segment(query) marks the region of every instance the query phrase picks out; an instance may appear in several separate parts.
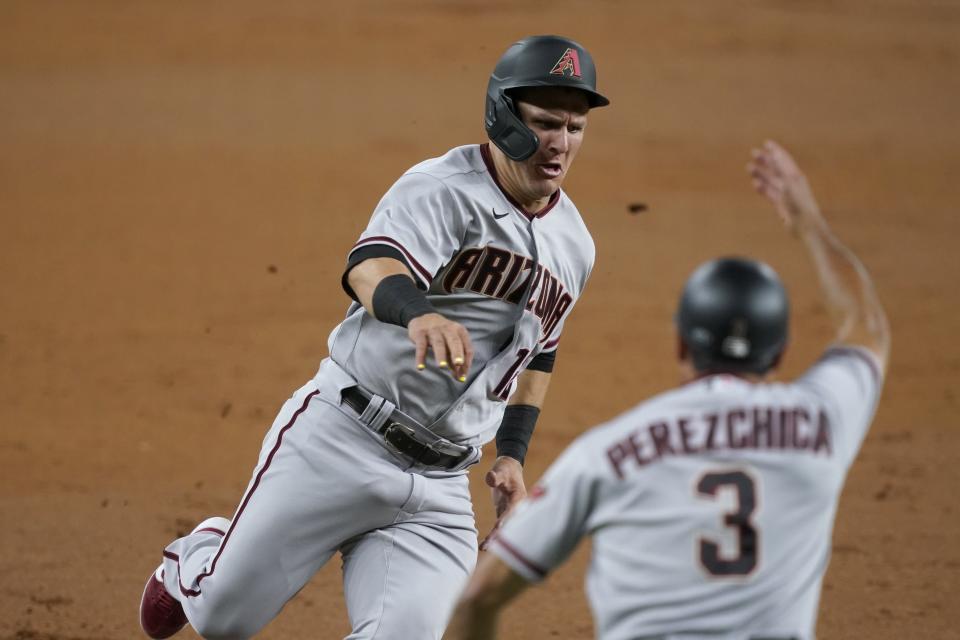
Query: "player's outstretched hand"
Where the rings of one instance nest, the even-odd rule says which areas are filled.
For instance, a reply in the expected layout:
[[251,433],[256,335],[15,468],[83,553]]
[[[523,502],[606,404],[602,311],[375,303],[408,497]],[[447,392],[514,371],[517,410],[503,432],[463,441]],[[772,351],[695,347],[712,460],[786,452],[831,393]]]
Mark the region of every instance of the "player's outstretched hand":
[[412,319],[408,325],[408,335],[416,347],[415,363],[418,370],[423,370],[426,366],[426,356],[428,348],[432,351],[438,366],[449,369],[454,377],[461,382],[465,382],[474,354],[469,334],[464,326],[437,313],[429,313]]
[[821,220],[820,210],[806,177],[790,154],[785,149],[775,142],[768,140],[758,149],[753,149],[752,158],[747,167],[755,189],[770,200],[789,229],[799,231],[804,227],[816,224]]
[[484,548],[491,535],[498,529],[502,521],[527,494],[523,478],[523,468],[519,461],[508,456],[499,456],[485,477],[485,482],[490,487],[497,520],[492,530],[481,544],[480,549]]

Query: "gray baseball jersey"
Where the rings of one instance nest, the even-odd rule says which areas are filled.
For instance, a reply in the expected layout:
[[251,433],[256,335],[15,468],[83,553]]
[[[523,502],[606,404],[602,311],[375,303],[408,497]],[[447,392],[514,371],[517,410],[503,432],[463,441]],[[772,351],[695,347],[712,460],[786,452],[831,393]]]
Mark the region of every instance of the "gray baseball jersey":
[[463,444],[481,444],[493,438],[518,375],[536,355],[556,349],[565,320],[586,285],[595,257],[594,243],[573,202],[560,190],[537,216],[527,214],[499,187],[487,144],[456,147],[443,156],[420,163],[406,172],[382,198],[354,250],[373,245],[386,245],[400,252],[433,306],[446,317],[462,324],[469,333],[476,353],[467,383],[458,382],[447,372],[432,366],[418,372],[414,365],[414,349],[405,328],[376,321],[356,302],[349,308],[346,319],[330,334],[330,357],[370,391],[392,400],[398,408],[444,437]]
[[584,287],[594,261],[594,244],[572,202],[559,190],[537,215],[526,214],[500,190],[485,145],[461,147],[412,168],[385,194],[355,250],[374,245],[391,247],[400,253],[436,308],[468,329],[477,354],[466,384],[435,367],[416,371],[413,346],[404,328],[379,322],[354,303],[329,340],[331,356],[322,362],[316,375],[283,406],[264,442],[257,468],[233,518],[209,521],[167,546],[160,576],[167,591],[179,600],[193,628],[206,637],[250,637],[258,632],[336,551],[342,553],[345,598],[352,628],[349,638],[440,638],[452,608],[476,561],[477,538],[466,470],[434,470],[390,452],[344,401],[343,392],[358,384],[390,401],[441,436],[473,445],[493,437],[519,373],[539,354],[556,349],[564,321]]
[[728,375],[708,376],[654,398],[582,436],[564,452],[503,526],[490,550],[528,580],[537,581],[562,562],[585,535],[593,536],[593,553],[586,585],[600,638],[611,640],[646,638],[813,638],[821,584],[830,554],[832,529],[839,494],[875,411],[882,381],[875,357],[861,348],[833,347],[801,378],[790,384],[752,384]]

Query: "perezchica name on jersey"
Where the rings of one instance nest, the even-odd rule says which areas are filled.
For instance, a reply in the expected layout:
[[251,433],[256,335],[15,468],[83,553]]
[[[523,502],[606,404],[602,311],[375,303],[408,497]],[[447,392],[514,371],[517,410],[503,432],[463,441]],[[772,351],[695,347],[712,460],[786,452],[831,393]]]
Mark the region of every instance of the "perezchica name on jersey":
[[482,248],[468,248],[460,252],[451,262],[442,280],[442,288],[447,294],[459,290],[468,290],[475,293],[500,299],[518,305],[532,280],[532,289],[536,296],[532,295],[526,305],[541,321],[541,342],[546,340],[573,301],[562,282],[547,269],[538,264],[534,274],[532,267],[535,260],[513,252],[488,245]]
[[813,417],[803,408],[739,407],[723,413],[708,413],[699,418],[703,424],[693,425],[694,417],[682,417],[657,420],[635,430],[606,450],[607,458],[618,478],[624,478],[624,466],[630,463],[642,467],[669,455],[690,455],[719,450],[763,449],[768,450],[807,450],[814,454],[824,451],[827,456],[832,455],[830,423],[826,413],[821,410]]

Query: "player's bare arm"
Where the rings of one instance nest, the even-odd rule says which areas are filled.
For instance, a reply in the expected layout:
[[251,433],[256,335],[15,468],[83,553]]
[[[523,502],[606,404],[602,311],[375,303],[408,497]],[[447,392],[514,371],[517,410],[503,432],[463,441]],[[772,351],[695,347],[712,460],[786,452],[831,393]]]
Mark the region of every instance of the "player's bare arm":
[[[485,477],[486,484],[491,487],[493,501],[498,519],[502,517],[526,496],[522,462],[509,455],[499,455]],[[529,370],[519,375],[517,388],[509,402],[509,406],[525,406],[541,408],[544,401],[552,373]]]
[[500,610],[509,602],[526,589],[529,583],[495,555],[485,553],[479,560],[473,576],[461,597],[444,638],[448,640],[488,640],[495,638],[497,622]]
[[759,149],[755,149],[748,167],[755,189],[770,200],[785,223],[805,244],[815,265],[826,302],[837,328],[836,342],[863,346],[874,354],[885,372],[890,346],[890,330],[886,315],[877,295],[870,275],[857,256],[834,235],[823,216],[806,177],[795,161],[785,149],[773,141],[768,141]]
[[[485,548],[487,542],[513,508],[527,496],[523,474],[523,463],[522,456],[504,454],[498,456],[490,469],[485,476],[485,482],[491,489],[491,494],[497,520],[490,532],[481,543],[481,549]],[[552,374],[544,371],[526,370],[518,378],[517,389],[511,398],[508,406],[522,411],[531,408],[540,409],[544,401]],[[498,439],[498,450],[502,443]]]
[[[455,377],[462,382],[465,381],[473,356],[473,349],[467,330],[460,324],[452,321],[435,312],[421,315],[410,320],[407,326],[409,337],[416,346],[415,365],[419,370],[425,368],[427,348],[432,350],[436,363],[442,368],[449,368]],[[398,260],[387,257],[366,259],[352,269],[348,275],[348,281],[358,299],[370,315],[377,317],[374,311],[374,293],[385,278],[398,275],[406,276],[414,282],[406,265]]]

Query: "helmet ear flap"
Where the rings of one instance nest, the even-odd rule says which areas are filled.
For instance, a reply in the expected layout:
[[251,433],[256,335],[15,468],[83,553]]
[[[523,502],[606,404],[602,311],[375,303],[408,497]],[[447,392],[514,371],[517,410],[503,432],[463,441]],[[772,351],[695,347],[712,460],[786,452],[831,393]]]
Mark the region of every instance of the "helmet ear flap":
[[487,96],[485,119],[485,127],[491,141],[511,160],[519,162],[525,160],[534,154],[538,148],[540,143],[538,136],[524,124],[518,115],[514,102],[504,91],[499,91],[496,97]]

